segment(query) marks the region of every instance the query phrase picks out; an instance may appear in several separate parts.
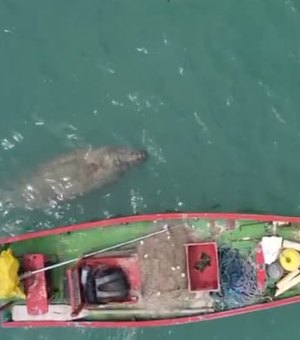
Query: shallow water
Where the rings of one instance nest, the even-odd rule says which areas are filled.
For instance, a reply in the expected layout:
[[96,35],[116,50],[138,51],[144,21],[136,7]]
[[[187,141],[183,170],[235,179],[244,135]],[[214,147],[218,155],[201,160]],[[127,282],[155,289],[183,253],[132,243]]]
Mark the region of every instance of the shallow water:
[[[0,150],[0,187],[10,187],[18,179],[31,173],[37,165],[63,152],[82,147],[115,144],[147,149],[151,155],[145,166],[127,173],[119,182],[102,190],[59,205],[49,211],[28,211],[11,207],[0,207],[1,235],[7,235],[99,218],[136,213],[168,211],[237,211],[300,215],[299,159],[300,141],[299,124],[300,90],[300,5],[294,0],[236,1],[171,0],[167,1],[91,1],[87,3],[79,0],[42,3],[38,1],[2,0],[0,4]],[[180,327],[146,330],[37,330],[1,331],[8,339],[49,339],[57,337],[116,339],[165,338],[180,339],[184,336],[193,339],[282,339],[286,333],[299,334],[297,321],[298,305],[229,319]]]

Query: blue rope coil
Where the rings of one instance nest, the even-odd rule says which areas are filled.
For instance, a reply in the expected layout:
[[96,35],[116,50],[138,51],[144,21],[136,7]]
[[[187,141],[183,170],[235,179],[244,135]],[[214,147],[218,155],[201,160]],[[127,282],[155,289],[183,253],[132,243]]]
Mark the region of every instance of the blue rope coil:
[[221,292],[220,297],[224,305],[228,308],[245,306],[248,303],[255,297],[257,293],[256,272],[251,261],[249,259],[242,257],[238,250],[227,246],[219,248],[219,257]]

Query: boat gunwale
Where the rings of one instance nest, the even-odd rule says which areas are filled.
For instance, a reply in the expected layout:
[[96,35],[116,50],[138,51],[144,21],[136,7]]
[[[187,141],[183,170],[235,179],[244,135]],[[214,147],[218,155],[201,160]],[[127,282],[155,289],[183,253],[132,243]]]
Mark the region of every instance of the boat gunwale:
[[15,242],[54,235],[58,235],[64,233],[90,229],[93,228],[103,228],[115,225],[117,225],[144,222],[167,220],[194,219],[221,219],[244,220],[251,220],[263,222],[276,221],[300,223],[300,216],[269,215],[257,214],[235,213],[226,213],[192,212],[174,212],[172,213],[168,213],[132,215],[125,216],[105,219],[90,222],[86,222],[51,228],[37,231],[33,231],[18,235],[5,237],[0,237],[0,245],[3,245]]
[[252,312],[260,311],[283,306],[295,303],[300,302],[300,296],[293,297],[287,298],[280,300],[252,305],[230,310],[192,316],[165,319],[125,321],[8,321],[2,322],[2,328],[18,328],[22,327],[31,328],[58,327],[75,327],[98,328],[126,328],[130,327],[132,328],[151,327],[172,326],[211,320],[240,315]]

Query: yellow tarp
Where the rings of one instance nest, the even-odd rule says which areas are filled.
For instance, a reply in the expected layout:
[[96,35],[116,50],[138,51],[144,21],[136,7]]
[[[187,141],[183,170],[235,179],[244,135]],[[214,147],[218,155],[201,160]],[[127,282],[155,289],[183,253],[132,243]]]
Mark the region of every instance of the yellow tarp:
[[19,285],[19,275],[18,277],[19,265],[20,267],[18,260],[12,255],[12,251],[9,249],[1,252],[0,255],[0,299],[15,298],[25,298],[25,295],[21,289]]

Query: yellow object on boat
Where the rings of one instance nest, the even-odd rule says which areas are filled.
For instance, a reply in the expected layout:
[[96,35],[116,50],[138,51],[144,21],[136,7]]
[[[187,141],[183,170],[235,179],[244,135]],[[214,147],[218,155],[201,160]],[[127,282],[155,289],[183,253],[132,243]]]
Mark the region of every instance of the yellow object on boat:
[[11,248],[7,250],[3,250],[0,254],[0,299],[15,298],[25,298],[25,294],[21,289],[19,285],[20,281],[18,275],[19,266],[19,262],[12,254]]
[[282,267],[287,271],[292,272],[297,270],[300,266],[300,255],[298,251],[294,249],[290,248],[285,248],[281,253],[279,257],[279,261]]

